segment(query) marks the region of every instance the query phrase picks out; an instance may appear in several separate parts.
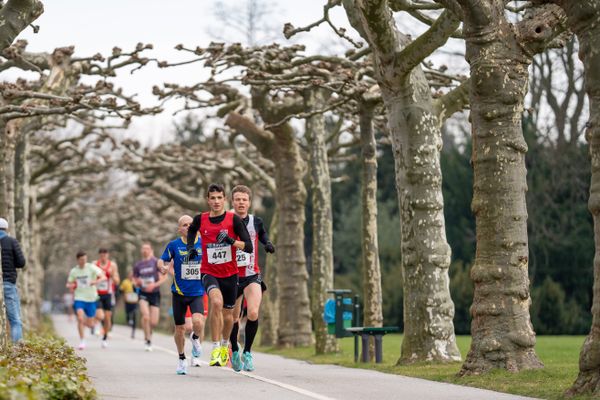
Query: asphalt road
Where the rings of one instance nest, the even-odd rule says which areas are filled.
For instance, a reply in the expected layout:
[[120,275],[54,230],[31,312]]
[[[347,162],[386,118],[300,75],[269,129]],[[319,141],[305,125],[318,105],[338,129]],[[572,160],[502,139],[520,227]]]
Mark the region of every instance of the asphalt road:
[[[101,399],[180,399],[249,400],[253,399],[270,400],[280,399],[357,400],[371,399],[376,400],[418,399],[497,400],[526,398],[496,392],[353,368],[347,368],[331,365],[317,365],[268,354],[254,353],[255,372],[242,372],[237,373],[227,367],[209,367],[207,363],[210,344],[204,343],[203,365],[199,367],[188,367],[188,375],[180,376],[175,374],[178,357],[172,337],[155,333],[153,340],[154,352],[145,352],[141,330],[134,341],[129,336],[130,330],[123,326],[115,326],[107,348],[102,350],[100,337],[86,337],[87,349],[76,352],[87,359],[88,372]],[[70,323],[65,315],[54,315],[55,330],[74,347],[79,343],[75,321]],[[188,339],[186,346],[186,355],[190,358],[191,346]]]

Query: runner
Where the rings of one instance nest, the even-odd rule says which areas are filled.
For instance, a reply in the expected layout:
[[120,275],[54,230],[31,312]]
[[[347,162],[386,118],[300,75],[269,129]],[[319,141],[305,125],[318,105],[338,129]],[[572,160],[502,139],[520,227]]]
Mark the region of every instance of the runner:
[[[192,366],[200,366],[200,358],[202,351],[200,339],[205,323],[203,298],[204,290],[201,280],[200,263],[198,256],[194,258],[188,257],[187,244],[187,237],[188,229],[193,219],[187,215],[183,215],[178,222],[178,232],[180,237],[170,242],[167,246],[158,262],[158,268],[163,273],[172,271],[173,277],[173,282],[171,287],[173,315],[175,326],[174,340],[178,351],[179,357],[176,373],[181,376],[187,374],[187,365],[184,351],[185,341],[185,319],[186,311],[190,308],[193,330],[189,336],[192,343]],[[196,251],[201,250],[201,244],[197,234],[193,242]],[[165,262],[173,262],[172,269],[165,265]]]
[[157,266],[157,259],[154,255],[152,245],[148,242],[144,242],[141,247],[142,260],[138,261],[134,266],[133,270],[134,284],[140,288],[139,301],[139,306],[141,315],[145,341],[145,351],[152,351],[152,345],[151,341],[153,328],[158,324],[159,319],[160,293],[159,289],[160,285],[166,281],[167,277],[166,273],[159,273]]
[[92,264],[87,262],[87,255],[83,250],[76,253],[77,265],[71,269],[65,286],[69,289],[74,289],[74,309],[77,317],[78,329],[80,339],[79,350],[83,350],[86,346],[84,338],[84,332],[85,326],[91,327],[95,321],[96,309],[96,302],[98,297],[97,290],[95,285],[100,282],[105,281],[106,277],[104,271]]
[[131,337],[133,340],[135,336],[136,322],[136,312],[138,304],[139,298],[138,293],[139,289],[133,286],[133,271],[129,269],[128,276],[121,283],[119,287],[124,296],[125,304],[125,311],[127,323],[132,329],[131,333]]
[[[248,232],[241,218],[230,212],[225,212],[225,191],[223,186],[219,184],[211,184],[208,189],[207,196],[210,212],[206,212],[196,216],[188,231],[187,242],[192,243],[198,231],[200,231],[202,246],[202,282],[209,296],[210,318],[211,335],[213,343],[209,365],[214,366],[225,366],[229,359],[229,351],[228,347],[233,321],[233,308],[237,299],[238,269],[235,260],[239,250],[252,253],[252,244]],[[197,251],[188,243],[189,256],[193,257]]]
[[[258,329],[259,310],[262,299],[262,292],[266,290],[266,286],[263,281],[258,262],[258,240],[262,243],[267,253],[275,253],[275,247],[269,240],[268,235],[261,218],[248,213],[251,206],[252,192],[247,186],[239,185],[232,190],[232,201],[235,213],[243,220],[246,225],[252,241],[254,250],[251,254],[239,252],[237,256],[238,276],[239,274],[238,296],[234,310],[234,322],[230,339],[232,350],[231,364],[235,371],[245,370],[250,371],[254,370],[251,348]],[[243,298],[246,302],[247,316],[244,331],[244,349],[240,358],[238,342],[239,320],[242,310]]]
[[103,270],[107,279],[99,283],[97,287],[99,298],[97,306],[96,319],[102,323],[103,329],[102,348],[106,348],[108,345],[108,334],[112,327],[112,312],[114,304],[114,285],[118,285],[120,281],[120,278],[117,264],[109,259],[109,251],[105,248],[100,248],[98,253],[99,257],[94,264]]

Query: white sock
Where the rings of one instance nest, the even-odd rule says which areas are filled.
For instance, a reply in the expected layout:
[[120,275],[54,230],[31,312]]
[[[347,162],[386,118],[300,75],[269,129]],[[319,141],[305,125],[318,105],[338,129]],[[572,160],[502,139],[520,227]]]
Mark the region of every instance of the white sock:
[[229,346],[229,340],[227,340],[223,339],[222,341],[221,339],[221,346],[225,347]]
[[220,347],[220,342],[216,341],[217,342],[213,342],[213,349],[216,348]]

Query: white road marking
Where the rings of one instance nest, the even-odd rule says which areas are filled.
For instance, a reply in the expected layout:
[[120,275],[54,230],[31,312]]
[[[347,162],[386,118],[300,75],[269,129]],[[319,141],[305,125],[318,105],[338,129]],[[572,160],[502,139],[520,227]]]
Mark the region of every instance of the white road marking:
[[[336,400],[335,398],[329,397],[295,386],[267,378],[251,373],[244,371],[237,372],[230,368],[226,367],[218,367],[217,369],[224,371],[227,371],[266,383],[312,398],[318,400]],[[178,357],[178,352],[161,346],[153,345],[152,348]],[[200,363],[205,366],[208,366],[208,362],[200,360]],[[117,336],[126,337],[118,333],[113,333]]]

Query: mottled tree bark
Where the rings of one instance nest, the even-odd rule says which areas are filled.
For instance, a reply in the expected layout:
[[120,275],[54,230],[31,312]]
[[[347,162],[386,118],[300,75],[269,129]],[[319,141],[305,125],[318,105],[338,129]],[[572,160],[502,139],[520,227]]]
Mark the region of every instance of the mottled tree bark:
[[543,367],[534,350],[535,336],[529,315],[530,297],[528,271],[527,211],[525,195],[527,190],[525,160],[527,146],[523,136],[521,121],[524,99],[528,85],[528,67],[535,52],[541,51],[556,34],[553,28],[561,19],[558,7],[552,7],[514,27],[504,15],[504,2],[495,0],[478,1],[460,0],[464,13],[463,28],[467,43],[466,57],[471,67],[471,117],[473,136],[474,191],[472,209],[476,219],[477,239],[476,259],[470,274],[474,282],[474,299],[471,307],[472,321],[471,329],[472,341],[470,350],[460,373],[464,375],[482,373],[494,368],[500,368],[515,372],[526,369]]
[[43,4],[38,0],[8,0],[0,9],[0,52],[10,46],[19,33],[40,16],[44,12]]
[[[279,321],[278,296],[278,275],[277,265],[284,261],[278,259],[278,252],[273,255],[267,257],[264,267],[262,271],[264,279],[268,289],[263,298],[261,305],[260,319],[261,335],[260,346],[273,346],[277,344],[277,329]],[[269,237],[273,243],[278,243],[278,216],[277,205],[275,209],[272,219],[269,231]]]
[[404,338],[399,363],[409,363],[422,361],[441,362],[459,361],[461,357],[455,339],[453,322],[454,306],[450,296],[448,269],[450,262],[450,248],[446,240],[442,193],[440,161],[441,139],[440,122],[428,82],[419,64],[426,56],[445,43],[447,39],[457,28],[460,21],[447,11],[442,14],[432,28],[414,41],[397,30],[389,4],[384,0],[344,0],[343,3],[352,25],[371,46],[375,63],[376,78],[380,87],[386,108],[395,162],[396,180],[401,221],[401,238],[404,302]]
[[[269,159],[275,164],[275,182],[276,186],[275,199],[277,206],[278,220],[277,231],[278,235],[277,250],[277,286],[279,306],[278,310],[279,318],[277,345],[284,347],[306,346],[312,344],[311,314],[307,283],[308,277],[304,252],[304,233],[306,190],[303,182],[306,166],[295,138],[292,126],[286,123],[275,126],[268,131],[258,127],[254,121],[235,112],[230,112],[225,123],[253,143],[264,157]],[[261,114],[262,119],[267,123],[275,124],[281,121],[286,112],[264,104],[265,98],[256,93],[253,99],[253,105]]]
[[[311,296],[311,305],[316,343],[316,354],[322,354],[337,351],[337,342],[334,336],[327,333],[327,326],[323,318],[325,303],[329,297],[327,290],[333,289],[333,240],[331,192],[331,181],[329,173],[325,125],[325,116],[321,112],[306,119],[306,131],[310,152],[310,168],[312,204],[312,228],[313,232],[312,243]],[[316,110],[325,108],[326,96],[322,89],[311,88],[305,92],[305,103],[307,110]]]
[[[383,323],[382,296],[380,261],[378,251],[378,228],[377,218],[378,214],[377,199],[377,150],[375,137],[373,129],[373,106],[362,101],[359,108],[359,120],[360,126],[362,174],[361,185],[362,219],[362,254],[364,310],[363,315],[363,326],[370,326],[381,327]],[[374,359],[374,338],[371,338],[369,349],[369,359]]]
[[592,312],[592,326],[581,350],[579,362],[579,374],[573,385],[567,393],[571,395],[579,395],[590,394],[595,397],[600,394],[600,24],[600,2],[592,0],[558,1],[566,13],[570,30],[576,34],[579,41],[579,56],[584,65],[584,87],[588,97],[590,118],[587,124],[586,137],[590,145],[591,167],[591,185],[588,206],[594,221],[594,235],[595,245],[593,299]]

